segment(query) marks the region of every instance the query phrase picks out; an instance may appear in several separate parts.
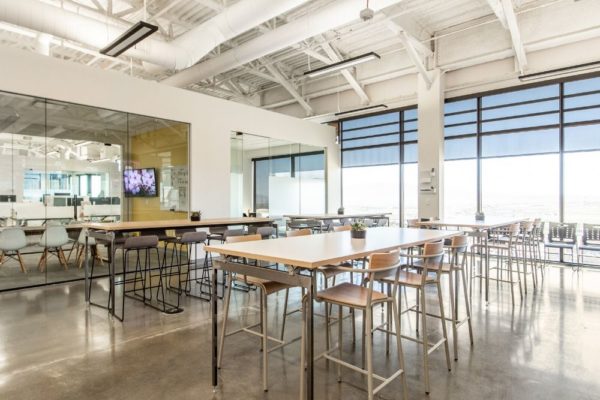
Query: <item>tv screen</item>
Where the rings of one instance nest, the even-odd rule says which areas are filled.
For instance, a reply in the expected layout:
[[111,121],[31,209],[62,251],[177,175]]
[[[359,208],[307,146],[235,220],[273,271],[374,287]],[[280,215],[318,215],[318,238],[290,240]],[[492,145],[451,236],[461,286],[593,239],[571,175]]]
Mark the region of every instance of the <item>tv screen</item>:
[[157,185],[155,172],[155,168],[146,168],[144,169],[126,169],[123,173],[124,193],[126,197],[157,197]]

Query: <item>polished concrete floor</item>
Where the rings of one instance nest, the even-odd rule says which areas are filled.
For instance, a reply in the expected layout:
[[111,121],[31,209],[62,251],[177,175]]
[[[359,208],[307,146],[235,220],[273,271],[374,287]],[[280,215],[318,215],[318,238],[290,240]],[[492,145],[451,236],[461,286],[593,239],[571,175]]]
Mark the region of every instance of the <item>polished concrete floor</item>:
[[[55,399],[290,399],[298,399],[299,341],[271,353],[269,370],[270,390],[263,393],[260,383],[261,365],[258,339],[241,334],[227,339],[220,389],[214,394],[210,382],[210,316],[209,303],[189,298],[183,299],[185,312],[173,315],[165,315],[134,301],[127,300],[127,320],[123,323],[111,320],[103,309],[89,307],[83,302],[83,283],[73,283],[0,294],[0,400]],[[491,303],[485,307],[476,287],[473,301],[475,344],[470,348],[466,327],[459,329],[459,361],[452,361],[453,372],[446,371],[443,351],[436,351],[431,358],[432,399],[600,399],[600,273],[590,270],[574,272],[569,268],[548,268],[542,287],[535,291],[530,287],[528,295],[513,308],[508,288],[492,286]],[[366,380],[356,373],[344,370],[342,383],[337,383],[335,366],[318,361],[316,372],[316,399],[365,399]],[[423,391],[421,351],[414,343],[403,341],[410,399],[428,399]],[[232,329],[244,322],[257,322],[256,293],[234,292],[230,325]],[[385,357],[384,335],[375,332],[375,366],[378,373],[385,374],[394,369],[395,357]],[[357,363],[360,359],[360,343],[352,345],[350,325],[346,323],[344,350],[346,360]],[[271,327],[279,327],[283,296],[278,296],[270,302]],[[396,380],[379,394],[380,399],[400,399],[401,384]],[[289,318],[287,337],[294,337],[299,333],[300,313]],[[323,349],[323,321],[318,319],[317,348]],[[95,296],[106,296],[106,281],[94,284]],[[440,324],[431,319],[431,338],[439,337]],[[408,334],[414,327],[414,317],[403,320],[403,328]]]

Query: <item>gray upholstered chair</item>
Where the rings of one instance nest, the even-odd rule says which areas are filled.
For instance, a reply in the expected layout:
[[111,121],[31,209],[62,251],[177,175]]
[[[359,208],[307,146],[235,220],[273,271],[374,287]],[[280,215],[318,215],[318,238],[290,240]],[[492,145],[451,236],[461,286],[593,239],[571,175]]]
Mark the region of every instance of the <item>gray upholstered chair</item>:
[[54,225],[49,225],[45,230],[40,240],[39,245],[43,247],[44,249],[43,253],[39,261],[38,267],[42,273],[46,270],[48,257],[51,255],[55,255],[59,260],[60,264],[67,270],[67,262],[62,246],[66,245],[69,241],[68,233],[64,226]]
[[0,265],[4,263],[5,257],[14,259],[18,261],[22,272],[27,273],[20,251],[27,246],[26,236],[23,230],[19,228],[5,228],[0,234]]

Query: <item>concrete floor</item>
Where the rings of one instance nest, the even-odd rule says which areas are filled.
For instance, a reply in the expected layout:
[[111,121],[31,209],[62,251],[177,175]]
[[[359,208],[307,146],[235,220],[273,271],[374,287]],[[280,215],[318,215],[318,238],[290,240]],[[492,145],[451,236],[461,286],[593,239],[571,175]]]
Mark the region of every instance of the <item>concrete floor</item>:
[[[213,394],[210,379],[210,323],[209,304],[196,299],[183,298],[185,313],[165,315],[131,300],[127,302],[127,320],[123,323],[110,320],[105,310],[86,306],[83,299],[83,282],[0,294],[0,400],[47,399],[93,399],[298,399],[299,342],[270,354],[270,391],[264,394],[260,384],[261,369],[258,339],[243,334],[231,337],[227,340],[219,392]],[[600,273],[589,270],[576,273],[566,268],[549,268],[542,288],[535,292],[531,289],[523,302],[511,307],[509,289],[492,285],[491,305],[485,307],[477,289],[473,299],[475,346],[469,347],[466,326],[459,330],[459,362],[453,362],[453,372],[447,372],[442,351],[436,351],[431,358],[432,391],[429,397],[423,393],[421,352],[416,344],[403,340],[410,399],[599,399],[600,393]],[[336,382],[336,368],[319,360],[316,371],[316,399],[366,399],[366,381],[354,372],[344,371],[342,384]],[[234,292],[230,328],[238,326],[242,321],[257,322],[256,295]],[[383,334],[375,333],[375,365],[378,373],[386,374],[394,368],[394,357],[385,358]],[[360,358],[360,342],[353,349],[349,322],[344,347],[345,360],[353,362]],[[278,327],[283,296],[278,296],[270,304],[271,326]],[[380,399],[399,399],[401,387],[398,380],[380,392]],[[295,313],[289,320],[287,335],[292,338],[298,334],[300,315]],[[317,329],[318,350],[323,348],[322,318]],[[106,295],[106,282],[98,282],[94,289],[97,295]],[[439,336],[440,324],[431,319],[432,338]],[[410,331],[414,326],[414,318],[403,320],[403,330]]]

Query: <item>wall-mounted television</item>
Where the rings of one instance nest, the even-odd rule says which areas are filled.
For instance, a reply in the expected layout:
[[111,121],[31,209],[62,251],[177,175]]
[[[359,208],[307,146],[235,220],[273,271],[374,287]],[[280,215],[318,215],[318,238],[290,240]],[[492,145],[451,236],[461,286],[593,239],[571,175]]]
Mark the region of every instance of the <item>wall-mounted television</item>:
[[154,168],[145,168],[141,169],[125,169],[123,173],[124,195],[127,197],[154,197],[158,196],[156,176],[156,172]]

